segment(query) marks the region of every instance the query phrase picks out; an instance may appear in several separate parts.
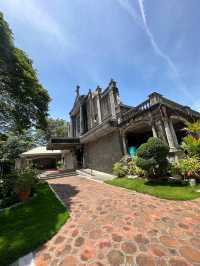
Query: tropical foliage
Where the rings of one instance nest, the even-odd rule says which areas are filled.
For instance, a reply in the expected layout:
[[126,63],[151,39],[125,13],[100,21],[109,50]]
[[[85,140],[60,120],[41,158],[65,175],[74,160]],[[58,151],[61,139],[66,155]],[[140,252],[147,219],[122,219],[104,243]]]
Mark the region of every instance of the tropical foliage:
[[128,171],[127,165],[126,167],[122,162],[118,162],[114,164],[113,167],[113,173],[118,177],[125,177]]
[[174,163],[173,163],[171,168],[172,174],[176,175],[180,175],[184,177],[185,178],[190,178],[198,177],[200,173],[200,161],[199,159],[195,157],[191,157],[187,156],[187,157],[178,161]]
[[194,156],[200,158],[200,121],[197,121],[193,123],[188,123],[187,127],[184,129],[186,130],[188,134],[187,136],[183,138],[183,141],[181,146],[186,153],[187,154],[190,156]]
[[129,176],[135,176],[144,177],[145,175],[145,171],[140,168],[136,165],[137,158],[136,156],[130,157],[132,156],[124,156],[120,161],[114,164],[113,169],[113,173],[118,177],[124,177],[128,175]]

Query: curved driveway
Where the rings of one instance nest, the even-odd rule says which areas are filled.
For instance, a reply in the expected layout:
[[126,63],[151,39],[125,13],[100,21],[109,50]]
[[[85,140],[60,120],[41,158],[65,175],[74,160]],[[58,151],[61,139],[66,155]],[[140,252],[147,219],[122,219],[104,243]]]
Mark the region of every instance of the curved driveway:
[[159,265],[183,266],[188,265],[200,266],[200,199],[184,202],[169,201],[111,186],[76,176],[50,180],[49,182],[71,212],[71,217],[56,235],[35,253],[35,262],[36,266],[44,266],[48,265],[57,266],[73,266],[88,265],[99,266],[103,265],[108,266],[129,266],[142,265],[146,266]]

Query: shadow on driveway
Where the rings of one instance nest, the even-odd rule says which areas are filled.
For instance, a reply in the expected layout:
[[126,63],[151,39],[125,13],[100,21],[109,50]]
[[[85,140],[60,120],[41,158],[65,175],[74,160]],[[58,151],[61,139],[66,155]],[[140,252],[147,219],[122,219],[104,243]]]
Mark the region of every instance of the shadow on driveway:
[[76,194],[80,192],[80,190],[75,186],[74,186],[67,184],[50,183],[50,184],[54,190],[58,195],[60,198],[64,203],[68,210],[70,210],[71,205],[72,201],[72,199]]

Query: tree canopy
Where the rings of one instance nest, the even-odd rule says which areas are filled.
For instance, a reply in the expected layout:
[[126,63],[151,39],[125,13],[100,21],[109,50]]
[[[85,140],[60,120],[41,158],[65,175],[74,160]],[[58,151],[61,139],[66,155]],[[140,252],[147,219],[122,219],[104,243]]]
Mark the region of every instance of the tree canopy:
[[11,129],[17,132],[21,132],[25,129],[33,127],[45,129],[46,125],[46,118],[48,114],[48,106],[50,99],[48,93],[39,82],[37,77],[37,73],[33,66],[33,62],[25,53],[25,52],[15,47],[13,39],[13,35],[7,23],[4,19],[3,15],[0,11],[0,133]]
[[34,136],[34,140],[37,145],[46,145],[50,138],[55,137],[68,137],[69,135],[69,122],[64,121],[66,120],[60,119],[48,118],[47,121],[47,125],[45,130],[37,129],[33,135]]
[[19,156],[22,153],[34,147],[35,145],[32,136],[31,132],[25,131],[19,134],[18,134],[11,132],[10,132],[5,136],[7,137],[0,138],[0,159],[7,160],[11,162],[14,166],[15,161]]

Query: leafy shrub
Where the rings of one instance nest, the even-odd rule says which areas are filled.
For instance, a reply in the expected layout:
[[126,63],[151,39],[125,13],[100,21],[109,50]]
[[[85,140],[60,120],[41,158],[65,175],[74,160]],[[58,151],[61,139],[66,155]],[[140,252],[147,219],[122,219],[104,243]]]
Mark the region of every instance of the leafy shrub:
[[195,157],[190,157],[188,156],[184,159],[182,159],[177,162],[176,161],[173,165],[172,163],[172,168],[171,170],[173,174],[179,174],[185,178],[186,177],[198,177],[200,174],[200,161],[199,159]]
[[128,165],[128,174],[133,175],[135,175],[139,177],[144,177],[145,175],[145,171],[141,169],[141,168],[136,165],[137,158],[138,157],[134,156],[129,160]]
[[118,162],[114,164],[113,167],[113,173],[118,177],[125,177],[127,175],[128,171],[127,165],[126,167],[122,162]]
[[16,172],[12,172],[12,174],[8,174],[3,176],[2,177],[0,180],[0,196],[1,200],[0,207],[3,208],[11,205],[17,202],[18,201],[17,196],[16,190],[15,190],[17,174]]
[[27,168],[27,169],[19,171],[14,171],[13,170],[11,174],[4,175],[0,180],[0,200],[1,198],[0,205],[1,208],[7,207],[17,202],[18,202],[18,192],[23,191],[29,191],[33,193],[37,183],[38,183],[37,175],[37,171],[33,169]]
[[181,146],[186,153],[190,156],[198,156],[196,157],[200,158],[200,138],[196,138],[191,135],[187,135],[187,136],[183,138],[183,142],[182,142]]
[[187,127],[184,128],[185,131],[189,134],[196,138],[199,138],[200,136],[200,120],[198,120],[198,121],[190,123],[190,122],[187,123]]
[[121,177],[123,177],[127,175],[137,175],[139,177],[144,177],[145,175],[145,171],[138,167],[136,164],[137,157],[135,156],[131,157],[131,156],[126,155],[122,157],[122,158],[119,162],[115,163],[113,167],[113,172],[116,176]]
[[138,149],[137,154],[138,159],[136,160],[136,164],[139,168],[143,169],[146,173],[147,177],[155,177],[162,176],[166,175],[167,172],[169,167],[169,163],[167,159],[167,157],[169,153],[169,147],[160,140],[160,139],[151,137],[153,138],[148,139],[147,143],[142,144]]
[[16,182],[16,190],[17,192],[24,191],[32,191],[35,187],[38,181],[37,178],[37,170],[28,168],[18,172]]

